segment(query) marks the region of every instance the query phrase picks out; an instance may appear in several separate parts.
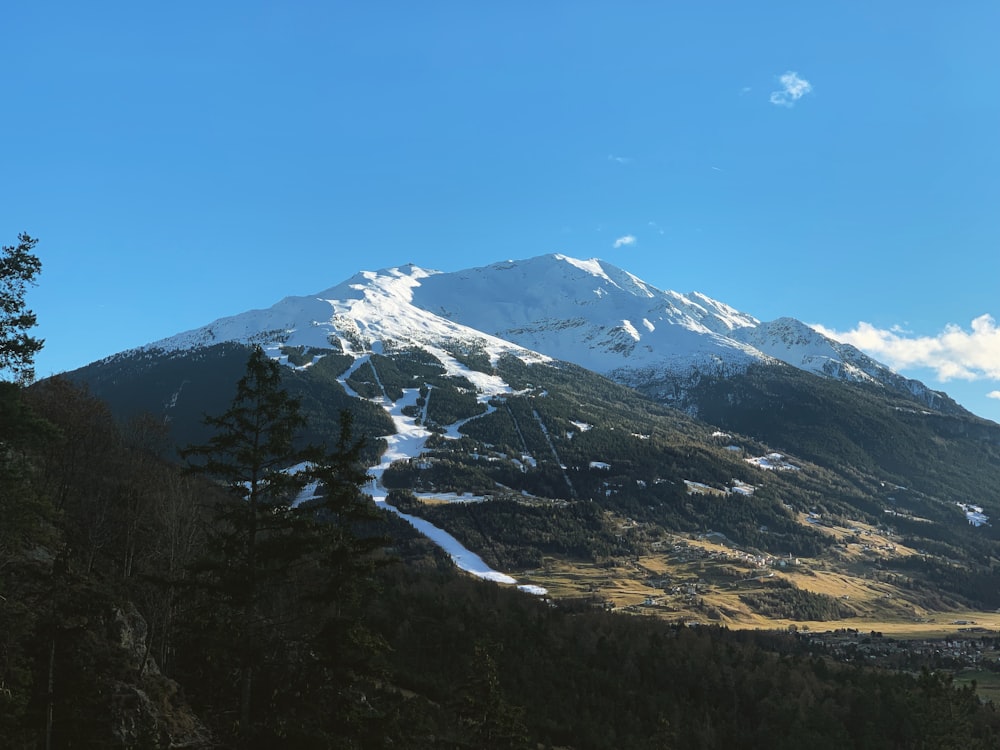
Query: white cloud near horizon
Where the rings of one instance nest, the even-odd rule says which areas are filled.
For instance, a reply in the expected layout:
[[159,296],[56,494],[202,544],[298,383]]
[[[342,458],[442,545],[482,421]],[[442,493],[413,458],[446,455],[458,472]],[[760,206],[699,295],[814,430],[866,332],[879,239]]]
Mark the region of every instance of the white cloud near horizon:
[[[839,332],[817,324],[812,327],[832,339],[853,345],[898,371],[918,367],[932,369],[940,381],[959,380],[1000,380],[1000,330],[995,319],[990,314],[983,314],[972,320],[969,329],[950,323],[936,336],[915,336],[897,326],[887,329],[881,329],[862,321],[851,331]],[[989,394],[991,398],[1000,398],[1000,390]]]
[[986,394],[986,398],[996,399],[1000,400],[1000,390],[995,390]]
[[637,242],[637,238],[633,235],[630,234],[620,237],[614,241],[613,246],[614,249],[618,249],[625,246],[629,246],[633,245]]
[[792,107],[796,101],[812,91],[812,86],[809,81],[800,77],[795,71],[788,71],[779,77],[779,81],[782,86],[781,90],[772,92],[770,96],[770,102],[776,105],[788,107]]

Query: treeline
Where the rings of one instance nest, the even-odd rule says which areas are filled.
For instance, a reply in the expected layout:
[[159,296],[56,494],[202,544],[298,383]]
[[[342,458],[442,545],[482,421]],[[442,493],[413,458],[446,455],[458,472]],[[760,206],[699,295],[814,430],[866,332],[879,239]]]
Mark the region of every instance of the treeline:
[[652,617],[624,616],[593,609],[565,609],[494,586],[478,584],[445,571],[417,573],[406,567],[391,570],[378,605],[369,614],[371,627],[387,634],[397,686],[415,696],[400,708],[419,715],[406,742],[413,748],[453,747],[442,739],[452,732],[456,700],[479,706],[479,732],[488,729],[503,740],[483,741],[481,733],[469,746],[600,750],[614,748],[829,748],[990,747],[998,741],[998,716],[969,689],[954,689],[949,678],[925,672],[915,677],[835,664],[811,652],[792,636],[666,624]]

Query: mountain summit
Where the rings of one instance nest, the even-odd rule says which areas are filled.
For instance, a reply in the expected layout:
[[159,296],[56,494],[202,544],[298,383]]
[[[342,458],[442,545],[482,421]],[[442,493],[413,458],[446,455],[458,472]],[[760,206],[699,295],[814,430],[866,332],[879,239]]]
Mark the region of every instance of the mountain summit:
[[266,310],[249,311],[151,344],[145,349],[177,350],[215,343],[232,342],[339,349],[348,352],[379,351],[384,347],[418,345],[484,351],[493,359],[506,351],[525,358],[549,357],[571,362],[634,387],[669,384],[656,390],[664,400],[679,402],[687,384],[706,375],[727,376],[743,373],[753,364],[785,364],[826,377],[881,386],[919,401],[924,406],[952,411],[961,407],[917,381],[904,378],[852,346],[833,341],[796,319],[784,317],[767,323],[698,292],[682,293],[661,290],[616,266],[598,259],[580,260],[557,253],[453,272],[427,270],[414,265],[359,273],[340,284],[313,295],[286,298]]

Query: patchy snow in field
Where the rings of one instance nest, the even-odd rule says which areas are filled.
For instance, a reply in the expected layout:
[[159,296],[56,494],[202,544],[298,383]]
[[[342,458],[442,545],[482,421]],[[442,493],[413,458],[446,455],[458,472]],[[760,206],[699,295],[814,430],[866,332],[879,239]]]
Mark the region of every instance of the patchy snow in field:
[[688,494],[715,494],[719,493],[719,490],[704,483],[684,479],[684,483]]
[[779,453],[771,453],[765,456],[749,458],[743,459],[748,463],[754,465],[763,470],[780,471],[799,471],[800,468],[786,461],[784,455]]
[[522,584],[517,586],[518,589],[524,592],[540,596],[544,596],[548,594],[548,590],[540,586],[529,584]]
[[983,513],[983,508],[975,505],[963,503],[956,503],[965,513],[967,519],[970,524],[977,527],[988,525],[989,517]]

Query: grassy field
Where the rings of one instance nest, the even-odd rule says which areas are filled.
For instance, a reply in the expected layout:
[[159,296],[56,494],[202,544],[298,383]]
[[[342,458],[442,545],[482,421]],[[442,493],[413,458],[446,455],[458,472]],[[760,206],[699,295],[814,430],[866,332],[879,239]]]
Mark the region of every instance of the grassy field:
[[[664,540],[658,553],[599,565],[547,557],[542,568],[521,573],[520,580],[546,587],[553,598],[594,597],[617,609],[676,621],[714,623],[733,628],[786,629],[792,626],[801,630],[822,631],[850,628],[906,638],[934,638],[957,634],[974,627],[1000,632],[1000,613],[963,610],[942,612],[929,610],[907,599],[906,592],[865,576],[866,566],[853,560],[824,561],[810,560],[771,560],[765,565],[760,559],[731,548],[712,538],[677,537]],[[753,611],[739,596],[773,589],[776,582],[783,580],[799,589],[837,599],[843,607],[857,613],[852,617],[819,621],[770,618]],[[887,555],[891,542],[871,534],[864,544],[884,546]],[[857,537],[856,530],[832,531]]]
[[964,670],[955,674],[955,684],[966,685],[976,682],[976,692],[981,700],[993,702],[996,706],[1000,706],[1000,674],[985,670]]

